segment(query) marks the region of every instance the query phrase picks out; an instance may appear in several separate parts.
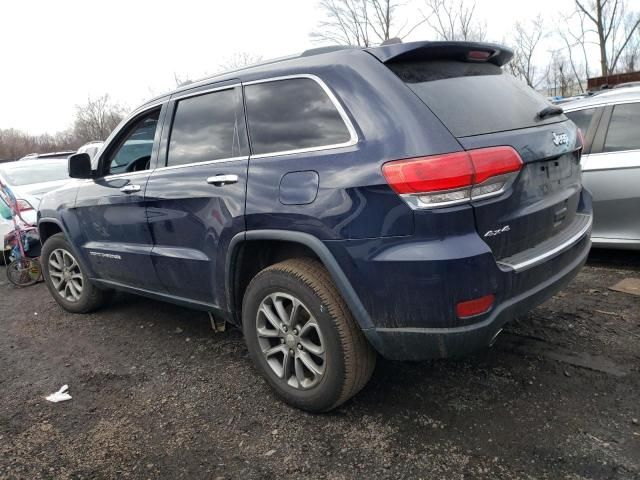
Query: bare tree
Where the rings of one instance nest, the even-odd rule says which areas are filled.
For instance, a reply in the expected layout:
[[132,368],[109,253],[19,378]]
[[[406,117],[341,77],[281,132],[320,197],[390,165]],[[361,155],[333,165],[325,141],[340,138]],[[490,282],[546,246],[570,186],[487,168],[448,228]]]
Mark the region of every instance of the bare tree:
[[75,150],[82,144],[74,135],[72,130],[68,130],[51,135],[52,134],[31,135],[19,130],[13,129],[0,129],[0,160],[9,159],[16,159],[21,157],[30,153],[42,153],[66,150]]
[[104,140],[124,117],[124,109],[119,105],[111,101],[109,94],[105,94],[95,99],[88,98],[87,103],[83,105],[76,105],[76,116],[73,129],[75,137],[83,142],[95,140]]
[[514,56],[508,67],[513,75],[524,80],[527,84],[533,88],[537,87],[543,78],[540,74],[539,68],[534,61],[534,55],[541,41],[547,34],[545,30],[543,18],[539,15],[535,18],[525,23],[519,22],[515,23],[513,40],[514,48]]
[[567,97],[573,95],[576,89],[576,82],[573,75],[569,71],[567,60],[562,50],[556,50],[551,52],[551,62],[546,74],[547,88],[548,95]]
[[[597,44],[599,48],[600,58],[601,75],[605,76],[614,72],[621,56],[626,49],[634,34],[640,25],[640,13],[636,12],[627,13],[626,0],[591,0],[588,4],[583,0],[575,0],[576,8],[584,14],[584,19],[592,26],[589,30],[597,36]],[[626,22],[629,28],[623,28]]]
[[191,80],[188,76],[184,77],[179,76],[175,71],[174,73],[174,79],[176,88],[188,85],[194,82]]
[[640,27],[636,27],[634,31],[631,31],[633,24],[632,17],[629,15],[625,24],[625,35],[630,34],[629,42],[628,42],[619,59],[618,69],[624,72],[634,72],[640,69]]
[[[584,92],[583,81],[590,77],[590,71],[589,56],[587,50],[589,29],[586,20],[586,16],[581,10],[575,10],[557,29],[557,34],[565,45],[571,69],[581,92]],[[572,22],[577,23],[577,27],[571,27],[568,25]]]
[[366,47],[376,45],[392,38],[404,38],[426,21],[424,19],[410,24],[406,19],[400,24],[400,9],[406,5],[401,0],[320,0],[319,5],[320,9],[324,11],[326,19],[318,24],[317,30],[311,33],[312,40],[321,41],[329,41],[337,44],[362,46]]
[[485,41],[487,28],[486,22],[479,21],[476,15],[476,3],[472,0],[425,0],[426,10],[424,17],[427,23],[435,32],[440,39],[451,41]]
[[237,52],[232,55],[226,58],[219,66],[222,70],[234,70],[238,69],[257,63],[261,61],[263,57],[260,55],[253,54],[248,52]]

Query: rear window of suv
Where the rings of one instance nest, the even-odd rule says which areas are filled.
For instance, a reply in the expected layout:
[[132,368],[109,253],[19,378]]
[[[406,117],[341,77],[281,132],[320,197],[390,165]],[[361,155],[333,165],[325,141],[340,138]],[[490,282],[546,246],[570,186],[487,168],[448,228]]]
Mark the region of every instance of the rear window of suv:
[[252,155],[280,153],[312,148],[335,146],[350,142],[351,135],[335,105],[321,86],[315,80],[308,78],[290,78],[245,85],[245,98],[249,128]]
[[553,116],[540,121],[536,113],[550,105],[544,97],[497,66],[490,63],[471,63],[449,60],[430,60],[392,63],[388,66],[434,113],[456,137],[463,137],[524,128],[567,120],[564,115]]

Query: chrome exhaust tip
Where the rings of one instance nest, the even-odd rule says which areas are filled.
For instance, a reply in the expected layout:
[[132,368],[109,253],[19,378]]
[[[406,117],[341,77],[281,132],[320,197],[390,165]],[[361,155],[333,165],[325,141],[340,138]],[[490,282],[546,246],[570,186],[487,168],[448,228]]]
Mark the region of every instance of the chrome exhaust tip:
[[503,330],[501,327],[493,336],[489,343],[489,347],[493,347],[493,346],[497,340],[498,336],[500,335]]

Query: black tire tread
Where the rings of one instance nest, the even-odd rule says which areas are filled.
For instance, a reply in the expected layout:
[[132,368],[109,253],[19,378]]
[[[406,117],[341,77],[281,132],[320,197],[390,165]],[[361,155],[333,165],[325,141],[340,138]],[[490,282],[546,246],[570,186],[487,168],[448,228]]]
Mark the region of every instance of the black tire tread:
[[274,271],[280,271],[292,276],[312,289],[329,311],[340,339],[345,365],[345,374],[340,394],[337,400],[324,411],[330,410],[340,405],[359,392],[367,383],[371,377],[375,368],[376,354],[357,324],[344,300],[335,286],[329,273],[319,261],[309,258],[294,258],[270,266],[263,270],[254,277],[252,283],[262,276]]

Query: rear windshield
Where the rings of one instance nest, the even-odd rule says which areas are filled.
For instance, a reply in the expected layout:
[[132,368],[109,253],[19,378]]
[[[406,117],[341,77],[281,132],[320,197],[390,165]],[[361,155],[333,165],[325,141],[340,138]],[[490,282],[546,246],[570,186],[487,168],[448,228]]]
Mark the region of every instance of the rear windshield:
[[450,60],[395,62],[388,67],[439,117],[439,118],[456,137],[463,137],[524,128],[567,120],[563,115],[552,116],[543,120],[537,119],[537,113],[550,105],[544,97],[497,66],[489,63],[468,63]]

